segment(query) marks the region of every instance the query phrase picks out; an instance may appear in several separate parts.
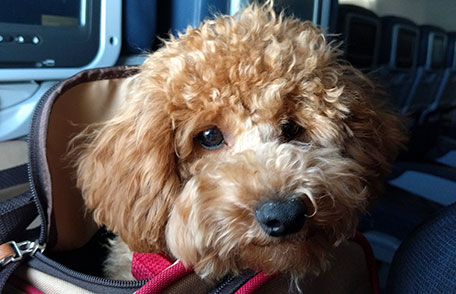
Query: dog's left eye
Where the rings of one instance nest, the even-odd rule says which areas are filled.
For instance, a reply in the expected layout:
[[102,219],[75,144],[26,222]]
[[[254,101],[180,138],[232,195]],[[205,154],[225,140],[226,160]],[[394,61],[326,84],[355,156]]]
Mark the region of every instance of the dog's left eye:
[[281,127],[281,135],[283,139],[287,142],[295,139],[302,133],[303,129],[300,125],[293,121],[286,121],[280,125]]
[[221,132],[218,128],[214,127],[209,129],[208,129],[201,132],[197,134],[196,138],[197,140],[204,148],[209,149],[218,149],[224,142],[224,138]]

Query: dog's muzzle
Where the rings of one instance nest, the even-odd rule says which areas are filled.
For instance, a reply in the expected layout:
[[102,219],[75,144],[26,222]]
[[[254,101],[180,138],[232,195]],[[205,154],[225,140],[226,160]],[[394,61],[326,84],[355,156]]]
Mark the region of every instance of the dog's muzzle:
[[281,199],[265,202],[260,202],[255,209],[255,216],[264,231],[271,236],[275,237],[279,237],[295,233],[301,230],[306,220],[307,207],[303,201],[298,198],[294,198],[286,200]]

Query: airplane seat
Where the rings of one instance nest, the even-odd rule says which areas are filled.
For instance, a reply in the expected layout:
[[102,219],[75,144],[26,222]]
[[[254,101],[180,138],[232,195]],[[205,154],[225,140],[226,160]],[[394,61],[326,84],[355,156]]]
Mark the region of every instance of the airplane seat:
[[142,54],[152,49],[154,44],[157,24],[157,0],[141,1],[122,0],[123,9],[122,14],[122,43],[121,54],[123,55]]
[[456,106],[456,100],[454,95],[456,92],[456,61],[455,57],[456,53],[455,45],[456,41],[456,32],[449,32],[447,35],[447,42],[444,61],[444,71],[442,79],[438,87],[437,93],[434,101],[430,108],[425,111],[420,119],[421,122],[428,121],[434,122],[439,120],[442,114],[450,110]]
[[418,58],[418,74],[416,78],[416,86],[410,94],[410,110],[419,113],[427,108],[431,107],[436,98],[438,88],[443,76],[445,65],[445,57],[447,41],[447,36],[445,31],[439,27],[428,25],[423,25],[419,27],[420,29],[420,40]]
[[[442,118],[441,120],[443,129],[445,134],[453,140],[456,140],[456,32],[452,32],[447,35],[449,39],[448,44],[449,44],[447,52],[447,65],[448,79],[443,92],[441,96],[441,102]],[[456,152],[453,152],[451,159],[452,166],[456,167]]]
[[435,101],[428,110],[423,113],[421,120],[439,130],[436,144],[433,147],[427,154],[428,157],[442,164],[456,168],[456,45],[456,32],[447,33],[447,45],[445,63],[445,68],[442,79],[438,88]]
[[376,66],[379,50],[381,27],[380,18],[373,12],[362,7],[348,4],[339,5],[338,12],[337,33],[341,34],[340,39],[343,43],[344,57],[355,67],[363,71],[368,72],[375,68]]
[[394,257],[388,279],[386,293],[396,294],[411,293],[425,294],[430,293],[456,293],[456,236],[454,233],[456,230],[456,203],[445,208],[429,219],[411,234],[406,239],[401,245]]
[[438,104],[439,108],[444,111],[451,110],[456,108],[456,32],[451,32],[447,34],[448,39],[448,43],[446,55],[446,68],[445,72],[448,77],[447,83],[444,85],[444,89],[439,97]]
[[[445,68],[444,77],[440,85],[434,108],[431,110],[434,111],[441,116],[447,114],[452,111],[456,109],[456,32],[452,32],[447,34],[447,46],[445,64]],[[451,120],[451,116],[446,115],[442,119],[447,122],[452,122],[453,126],[456,126],[456,120]]]
[[419,27],[420,29],[420,37],[417,63],[418,67],[413,86],[408,96],[408,113],[410,121],[410,147],[408,151],[408,158],[418,161],[424,158],[428,159],[426,154],[436,145],[439,136],[438,124],[425,118],[430,111],[435,107],[435,103],[437,99],[439,87],[443,79],[445,70],[445,57],[447,41],[447,36],[445,31],[439,27],[428,25],[423,25]]
[[410,105],[409,106],[408,96],[413,86],[417,71],[417,63],[419,43],[419,30],[416,24],[412,21],[401,17],[393,16],[385,16],[381,18],[381,33],[380,50],[378,62],[379,67],[376,73],[385,84],[389,95],[390,101],[397,109],[399,113],[404,114],[408,112]]
[[[437,96],[428,98],[426,88],[434,88],[440,83],[439,74],[443,73],[443,67],[445,59],[444,53],[446,42],[446,35],[443,30],[436,27],[422,26],[420,31],[408,21],[402,18],[389,16],[382,18],[382,41],[381,48],[386,49],[381,51],[379,59],[380,64],[384,64],[383,72],[390,73],[393,85],[391,94],[408,93],[416,92],[416,99],[411,95],[406,95],[406,99],[402,101],[401,114],[408,117],[412,123],[408,123],[409,140],[406,152],[401,153],[393,167],[393,171],[388,179],[388,184],[395,188],[403,190],[429,201],[442,205],[447,205],[456,199],[456,172],[451,166],[441,164],[437,161],[425,157],[425,153],[435,146],[438,139],[439,132],[434,129],[424,128],[417,130],[415,122],[410,114],[421,107],[429,107],[428,103]],[[402,88],[399,81],[401,77],[407,77]],[[396,101],[404,97],[393,96]],[[406,66],[410,67],[408,72],[402,68]],[[421,47],[426,49],[417,50],[421,41]]]
[[203,1],[173,0],[170,3],[170,28],[172,33],[176,35],[179,32],[184,32],[187,26],[198,27],[203,20],[207,18],[212,17],[214,12],[225,14],[230,14],[230,1],[224,0],[207,0]]

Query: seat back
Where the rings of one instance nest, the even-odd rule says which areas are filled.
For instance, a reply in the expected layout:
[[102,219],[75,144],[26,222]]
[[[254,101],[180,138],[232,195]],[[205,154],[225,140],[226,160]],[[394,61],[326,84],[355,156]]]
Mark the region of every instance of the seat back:
[[444,79],[445,83],[441,87],[441,91],[439,91],[439,95],[437,97],[437,104],[439,104],[435,106],[442,110],[446,110],[451,109],[456,107],[456,32],[452,32],[447,34],[446,66]]
[[176,36],[178,32],[183,32],[189,25],[193,27],[198,27],[199,25],[204,19],[212,17],[214,13],[230,14],[230,1],[222,0],[173,0],[169,2],[171,7],[170,12],[171,30]]
[[447,42],[447,36],[444,30],[434,26],[424,25],[420,27],[420,39],[418,59],[418,69],[412,89],[409,94],[408,101],[409,111],[420,115],[423,111],[428,112],[428,109],[432,109],[436,100],[438,90],[444,75],[446,46]]
[[414,84],[417,71],[417,63],[419,39],[419,30],[415,23],[404,18],[392,16],[386,16],[381,18],[382,30],[380,46],[379,62],[380,68],[378,72],[380,76],[386,83],[390,96],[391,101],[396,107],[400,113],[406,113],[410,107],[408,99],[409,94]]
[[373,12],[367,9],[358,6],[346,4],[339,6],[338,14],[337,31],[341,34],[341,38],[343,42],[344,56],[352,65],[360,69],[367,71],[371,70],[376,67],[379,51],[381,28],[380,18]]

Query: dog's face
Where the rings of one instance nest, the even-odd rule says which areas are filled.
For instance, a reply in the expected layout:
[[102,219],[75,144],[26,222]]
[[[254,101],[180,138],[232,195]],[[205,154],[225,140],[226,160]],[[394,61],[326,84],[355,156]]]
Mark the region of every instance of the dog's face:
[[397,118],[378,109],[371,99],[374,91],[369,81],[354,69],[338,61],[339,51],[327,44],[321,32],[309,23],[276,16],[269,7],[260,7],[252,5],[236,18],[224,17],[203,23],[199,29],[190,29],[183,35],[166,43],[165,47],[150,55],[131,84],[131,93],[121,114],[106,123],[92,135],[93,139],[79,159],[78,180],[88,207],[93,210],[96,221],[114,231],[135,251],[156,251],[165,250],[194,268],[203,277],[220,277],[230,272],[237,273],[248,268],[268,273],[287,272],[298,278],[309,272],[316,273],[327,268],[330,250],[354,234],[359,214],[363,212],[369,199],[380,191],[382,177],[388,170],[402,140]]

